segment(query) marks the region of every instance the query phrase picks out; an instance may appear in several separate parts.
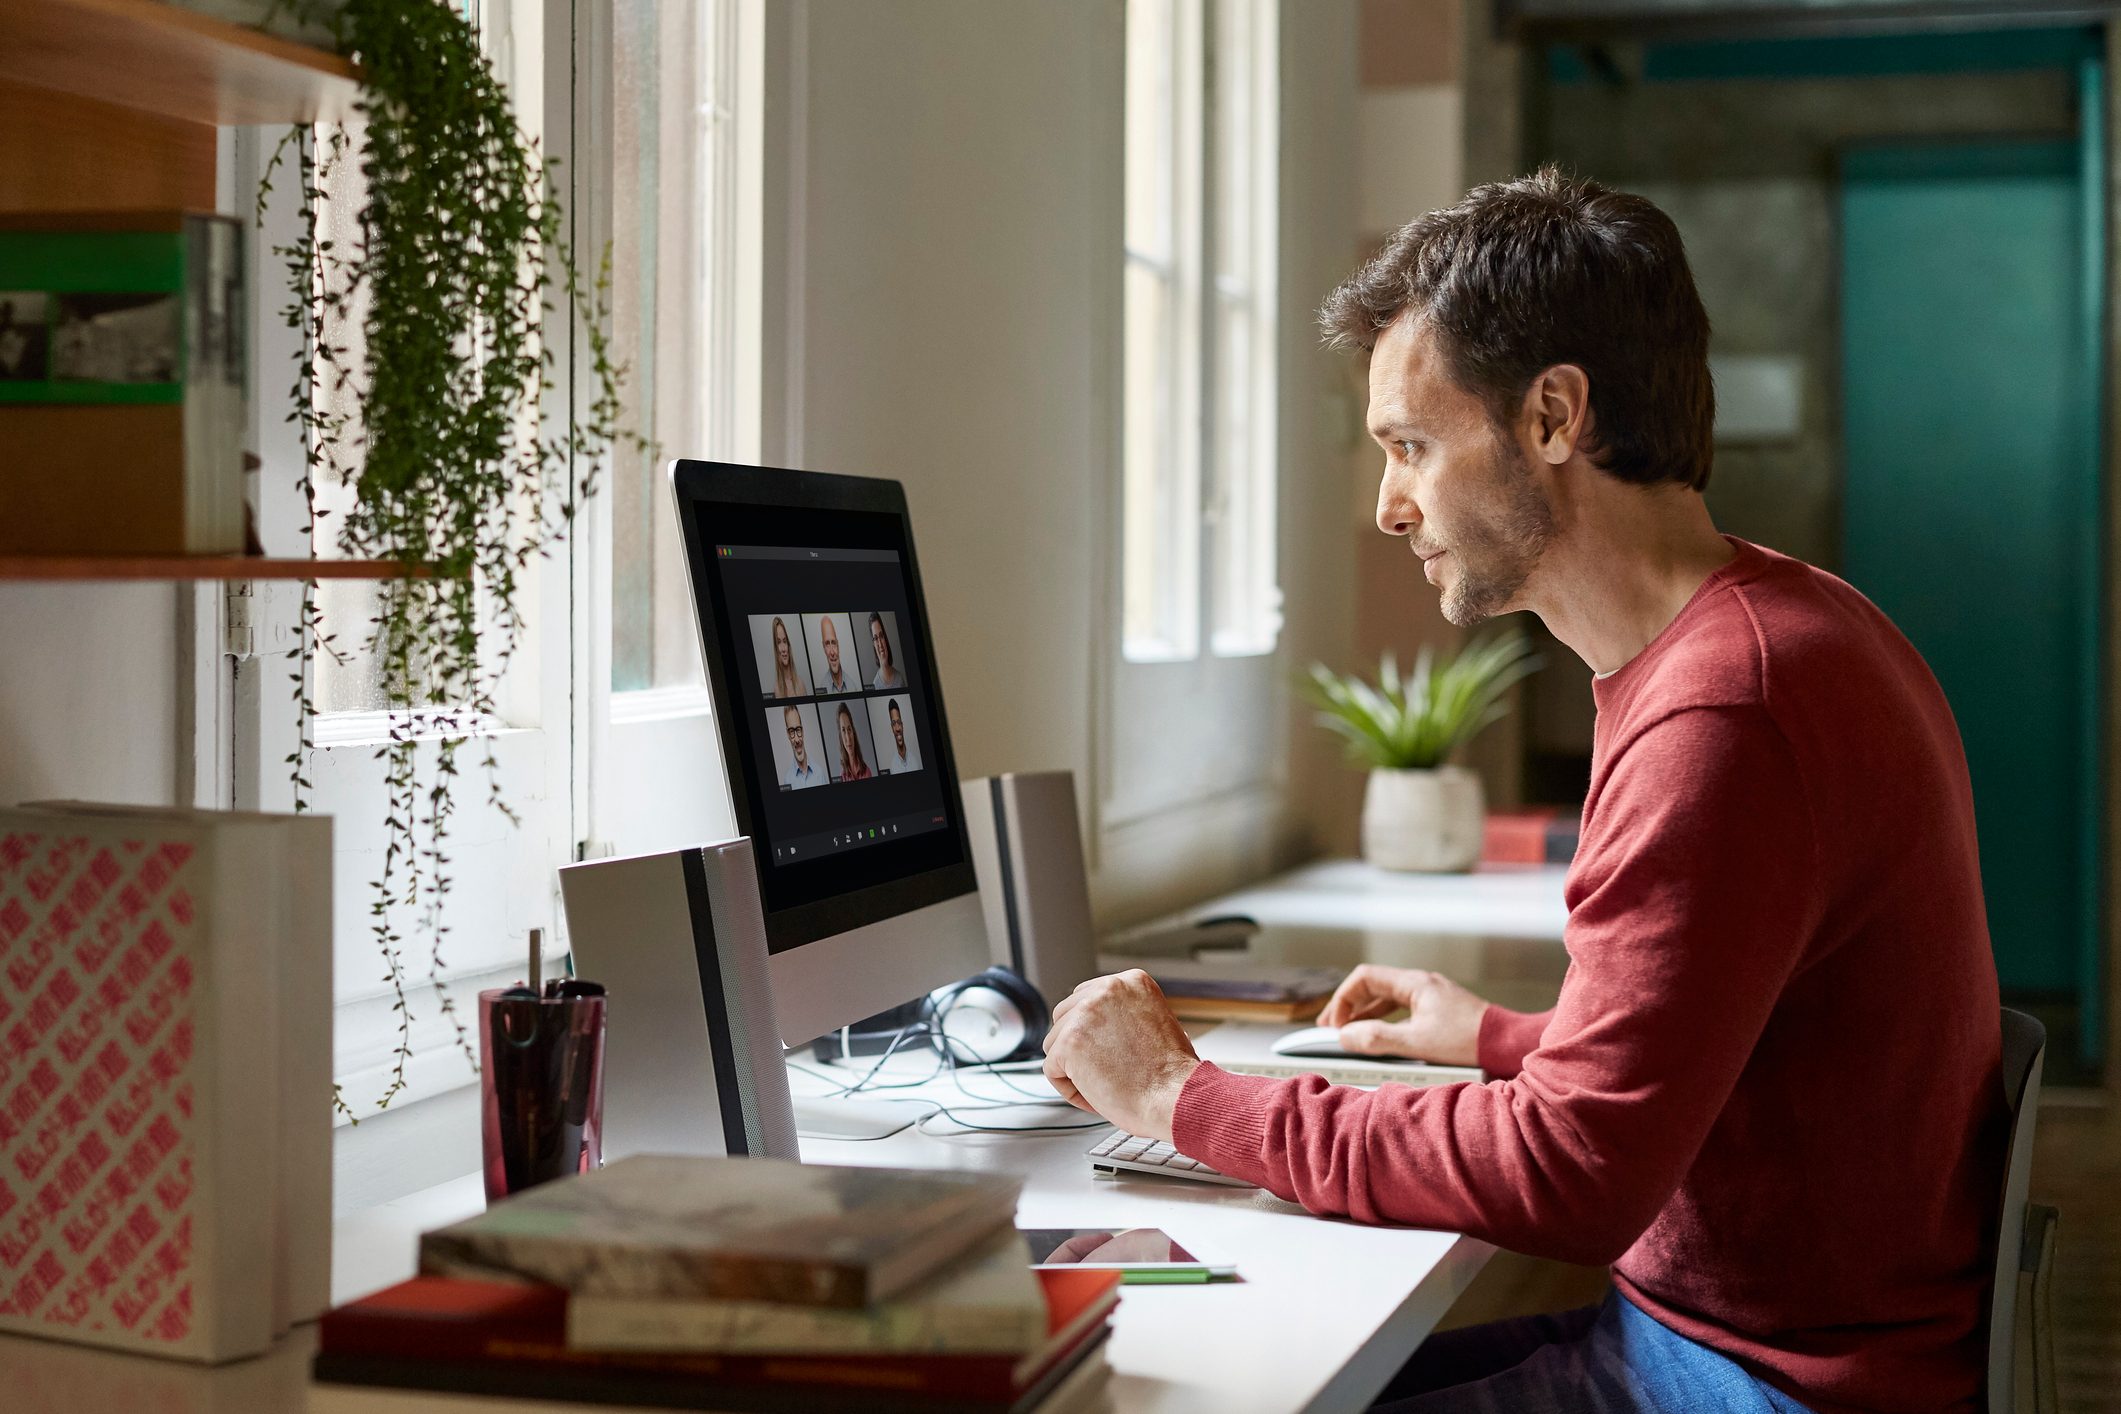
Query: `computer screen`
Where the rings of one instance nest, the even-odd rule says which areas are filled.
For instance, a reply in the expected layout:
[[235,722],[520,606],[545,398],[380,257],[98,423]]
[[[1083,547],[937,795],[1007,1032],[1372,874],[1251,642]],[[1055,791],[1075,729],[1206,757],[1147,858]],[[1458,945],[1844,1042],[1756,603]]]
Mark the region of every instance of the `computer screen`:
[[739,828],[753,839],[769,941],[775,953],[974,890],[955,767],[901,490],[896,483],[680,461],[672,470]]

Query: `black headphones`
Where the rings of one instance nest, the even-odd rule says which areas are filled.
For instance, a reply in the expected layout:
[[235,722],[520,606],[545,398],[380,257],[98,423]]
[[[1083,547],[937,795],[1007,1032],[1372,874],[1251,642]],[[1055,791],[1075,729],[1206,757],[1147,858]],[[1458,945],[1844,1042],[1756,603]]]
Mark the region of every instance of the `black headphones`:
[[937,1043],[955,1064],[992,1064],[1040,1058],[1051,1020],[1046,1001],[1030,982],[1010,968],[995,966],[930,993],[926,1014]]

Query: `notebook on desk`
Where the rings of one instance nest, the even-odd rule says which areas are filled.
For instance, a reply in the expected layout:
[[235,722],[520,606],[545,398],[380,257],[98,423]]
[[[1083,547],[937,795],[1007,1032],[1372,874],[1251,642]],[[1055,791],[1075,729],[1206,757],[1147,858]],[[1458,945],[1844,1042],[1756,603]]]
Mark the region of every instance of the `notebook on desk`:
[[1201,1034],[1194,1042],[1197,1055],[1229,1072],[1281,1078],[1318,1074],[1335,1083],[1369,1087],[1390,1083],[1418,1086],[1480,1081],[1485,1076],[1477,1067],[1452,1066],[1374,1056],[1341,1058],[1285,1056],[1273,1053],[1272,1046],[1292,1029],[1284,1022],[1226,1021]]

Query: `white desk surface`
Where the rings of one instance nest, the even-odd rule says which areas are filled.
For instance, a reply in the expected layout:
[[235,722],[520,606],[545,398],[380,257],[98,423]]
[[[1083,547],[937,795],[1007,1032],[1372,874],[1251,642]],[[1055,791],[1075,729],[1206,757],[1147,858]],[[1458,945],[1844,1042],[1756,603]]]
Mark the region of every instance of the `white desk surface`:
[[[1199,960],[1238,969],[1257,964],[1295,964],[1349,968],[1363,962],[1429,969],[1446,975],[1503,1006],[1536,1012],[1554,1004],[1569,961],[1561,942],[1568,912],[1562,895],[1566,868],[1507,866],[1458,875],[1416,875],[1379,870],[1355,859],[1317,862],[1182,911],[1150,926],[1161,931],[1218,915],[1241,914],[1255,919],[1263,928],[1244,951],[1199,953]],[[1123,937],[1107,944],[1114,954],[1127,953]]]
[[[1368,1227],[1313,1217],[1262,1192],[1152,1178],[1099,1178],[1083,1156],[1100,1131],[1075,1130],[1045,1135],[903,1134],[872,1143],[805,1140],[805,1159],[833,1163],[1001,1169],[1025,1177],[1018,1222],[1029,1227],[1162,1226],[1191,1247],[1236,1264],[1243,1280],[1223,1285],[1126,1288],[1108,1351],[1115,1372],[1105,1407],[1128,1414],[1283,1414],[1361,1409],[1463,1292],[1493,1249],[1454,1234]],[[1567,961],[1559,942],[1565,917],[1561,868],[1512,868],[1449,876],[1394,875],[1348,859],[1314,864],[1188,910],[1181,917],[1247,913],[1265,928],[1246,956],[1255,961],[1350,965],[1364,960],[1435,968],[1510,1006],[1550,1006]],[[259,1359],[211,1369],[0,1335],[0,1388],[8,1414],[48,1414],[151,1409],[161,1414],[285,1414],[303,1409],[313,1331],[305,1328]],[[482,1181],[469,1176],[339,1220],[334,1231],[334,1300],[344,1302],[412,1274],[418,1233],[481,1209]],[[1077,1117],[1075,1111],[1028,1107],[966,1115],[977,1122],[1033,1124]],[[506,1414],[508,1402],[466,1399],[445,1407]],[[982,1097],[1001,1100],[1010,1092],[995,1078],[969,1081]],[[818,1083],[797,1074],[797,1093],[817,1093]],[[944,1103],[975,1105],[952,1086]]]
[[[1106,1130],[1075,1130],[1044,1135],[947,1134],[948,1120],[930,1121],[934,1134],[904,1133],[879,1142],[802,1141],[805,1160],[1004,1170],[1025,1177],[1017,1222],[1030,1228],[1159,1226],[1196,1253],[1236,1263],[1241,1281],[1200,1286],[1125,1287],[1108,1351],[1115,1372],[1108,1401],[1114,1411],[1286,1414],[1362,1410],[1456,1300],[1494,1251],[1486,1244],[1450,1233],[1369,1227],[1317,1218],[1264,1192],[1145,1176],[1098,1177],[1084,1153]],[[1088,1123],[1079,1110],[1026,1106],[961,1114],[977,1124]],[[1004,1098],[1010,1093],[997,1077],[969,1076],[966,1084],[981,1097]],[[946,1104],[977,1105],[952,1086]],[[1041,1078],[1010,1077],[1021,1085]]]
[[[958,1131],[938,1117],[927,1134],[908,1131],[877,1142],[803,1140],[804,1159],[816,1162],[1005,1170],[1026,1179],[1017,1221],[1030,1227],[1161,1226],[1196,1251],[1235,1263],[1241,1280],[1200,1286],[1126,1287],[1107,1351],[1115,1373],[1102,1407],[1118,1414],[1285,1414],[1361,1410],[1450,1307],[1493,1252],[1486,1244],[1448,1233],[1367,1227],[1316,1218],[1263,1192],[1150,1177],[1098,1177],[1084,1156],[1103,1130],[1000,1135]],[[0,1337],[0,1385],[9,1414],[78,1414],[82,1411],[152,1409],[165,1414],[282,1414],[303,1409],[313,1328],[286,1338],[266,1357],[214,1370],[42,1341]],[[340,1220],[334,1234],[334,1300],[349,1300],[412,1274],[418,1233],[481,1209],[482,1180],[471,1175]],[[1027,1105],[964,1115],[978,1124],[1089,1123],[1077,1110]],[[946,1083],[932,1093],[953,1108],[1006,1099],[1011,1093],[996,1077],[972,1076],[966,1081],[979,1100]],[[454,1400],[422,1407],[506,1414],[506,1401]],[[799,1093],[829,1088],[797,1073]],[[1036,1074],[1011,1076],[1019,1086],[1044,1088]]]
[[1267,926],[1349,929],[1372,933],[1559,941],[1568,915],[1563,896],[1564,866],[1492,866],[1466,874],[1411,874],[1378,869],[1352,858],[1316,862],[1189,909],[1181,916],[1196,918],[1228,913],[1247,914]]

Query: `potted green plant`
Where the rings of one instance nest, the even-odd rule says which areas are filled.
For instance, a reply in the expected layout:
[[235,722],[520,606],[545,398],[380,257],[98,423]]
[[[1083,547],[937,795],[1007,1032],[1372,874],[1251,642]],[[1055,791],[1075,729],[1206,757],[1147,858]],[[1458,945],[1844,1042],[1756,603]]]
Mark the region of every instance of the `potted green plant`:
[[[364,646],[377,662],[394,721],[386,761],[388,843],[372,885],[371,926],[400,1014],[397,1070],[381,1102],[402,1090],[410,1047],[407,943],[426,953],[429,974],[439,974],[450,883],[450,826],[461,773],[482,770],[487,799],[508,818],[491,741],[473,729],[495,713],[496,687],[526,628],[522,603],[531,568],[564,537],[618,433],[621,376],[606,335],[608,262],[584,274],[572,250],[552,165],[523,127],[462,6],[433,0],[272,0],[273,9],[325,30],[362,71],[355,122],[291,131],[260,186],[260,210],[284,161],[300,181],[302,221],[292,240],[275,248],[287,272],[286,322],[301,335],[301,360],[290,399],[308,451],[303,484],[315,539],[318,483],[345,483],[352,501],[333,524],[342,555],[418,565],[425,575],[386,586]],[[339,654],[305,585],[300,660],[292,674],[303,739],[291,757],[298,810],[306,807],[313,654]],[[325,199],[353,203],[355,239],[333,239],[319,225]],[[476,1066],[465,1028],[437,976],[438,1005]],[[561,389],[560,354],[573,344],[573,388]]]
[[1363,858],[1381,868],[1421,872],[1449,872],[1467,870],[1479,857],[1486,804],[1479,775],[1449,760],[1459,748],[1508,713],[1507,691],[1541,665],[1522,633],[1514,628],[1474,638],[1455,655],[1440,657],[1430,647],[1421,650],[1411,674],[1402,677],[1393,653],[1383,655],[1377,684],[1314,663],[1306,687],[1322,725],[1345,740],[1350,760],[1369,767],[1362,821]]

